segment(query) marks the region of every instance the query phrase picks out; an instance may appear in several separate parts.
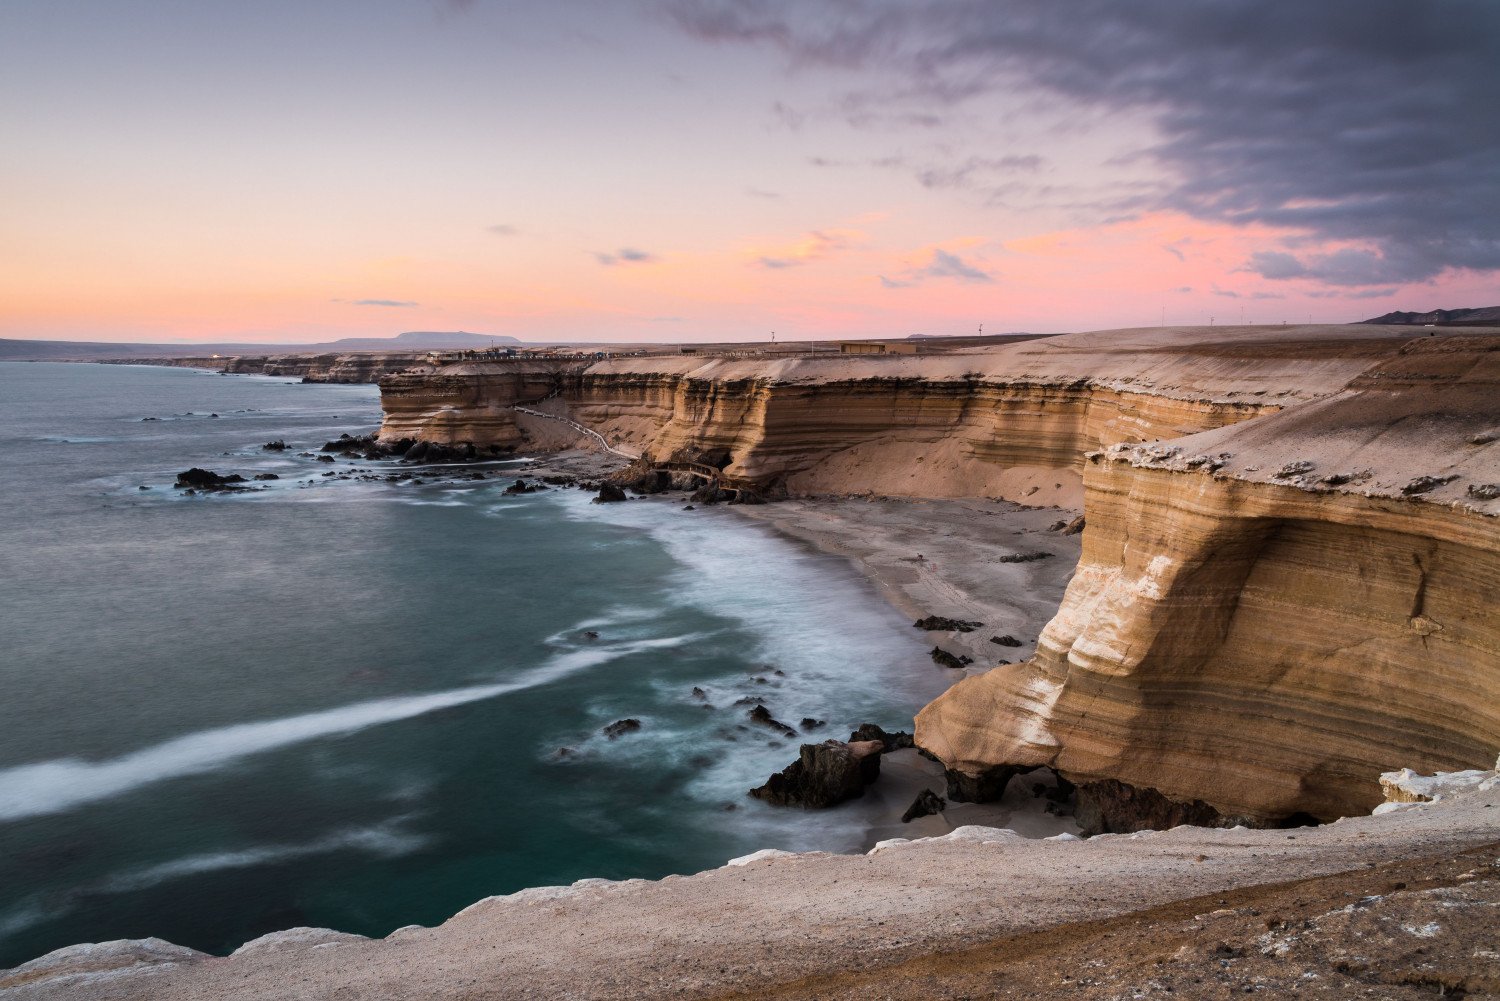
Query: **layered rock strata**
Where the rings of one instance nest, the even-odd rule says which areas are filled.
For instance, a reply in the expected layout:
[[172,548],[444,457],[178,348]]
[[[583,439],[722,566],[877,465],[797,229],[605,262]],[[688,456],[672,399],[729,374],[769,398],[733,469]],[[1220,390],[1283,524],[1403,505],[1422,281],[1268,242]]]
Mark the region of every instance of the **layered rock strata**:
[[[1172,816],[1177,805],[1228,820],[1268,822],[1365,812],[1379,797],[1372,775],[1404,763],[1439,771],[1489,762],[1500,744],[1500,548],[1496,517],[1500,494],[1500,388],[1493,335],[1413,337],[1377,327],[1100,332],[928,356],[838,358],[634,357],[591,363],[520,361],[453,366],[383,379],[384,437],[524,446],[512,404],[548,406],[652,462],[712,464],[735,482],[785,492],[984,497],[1087,507],[1082,559],[1059,612],[1042,635],[1035,658],[961,683],[920,715],[917,740],[951,767],[956,798],[982,797],[1016,771],[1046,765],[1081,787],[1109,781],[1166,798],[1145,813]],[[1130,828],[1133,795],[1096,784],[1100,830]]]
[[1386,330],[1354,328],[1333,341],[1282,339],[1258,355],[1196,331],[1165,341],[1159,331],[1081,334],[936,356],[754,359],[687,356],[632,357],[571,366],[528,360],[456,365],[383,379],[384,437],[512,445],[525,439],[510,406],[544,400],[609,440],[657,461],[708,462],[739,483],[801,494],[870,492],[893,496],[940,497],[988,496],[1033,503],[1078,503],[1084,452],[1113,444],[1172,438],[1234,423],[1335,391],[1401,342]]
[[[1484,487],[1500,480],[1500,453],[1486,429],[1500,427],[1500,337],[1416,341],[1333,396],[1268,417],[1161,445],[1122,446],[1090,455],[1085,474],[1087,525],[1079,568],[1033,659],[961,682],[918,716],[916,739],[962,773],[982,775],[997,767],[1049,765],[1077,784],[1113,780],[1160,791],[1179,803],[1203,802],[1227,817],[1273,820],[1305,813],[1322,819],[1368,811],[1381,797],[1372,776],[1406,762],[1424,772],[1479,767],[1493,761],[1500,735],[1500,508]],[[1103,830],[1123,823],[1105,816]]]

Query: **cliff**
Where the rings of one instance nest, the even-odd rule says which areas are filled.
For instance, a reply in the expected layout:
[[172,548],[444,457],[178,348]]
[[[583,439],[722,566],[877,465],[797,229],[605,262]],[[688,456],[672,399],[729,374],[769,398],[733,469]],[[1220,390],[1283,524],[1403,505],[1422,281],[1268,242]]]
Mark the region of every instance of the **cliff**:
[[385,437],[525,446],[511,404],[538,400],[653,460],[706,462],[769,493],[1001,498],[1031,504],[1082,505],[1087,521],[1082,557],[1060,610],[1041,636],[1034,659],[961,682],[917,717],[917,740],[951,767],[959,784],[1047,765],[1083,787],[1085,807],[1100,830],[1191,820],[1266,822],[1367,812],[1379,794],[1371,775],[1405,764],[1430,771],[1473,767],[1493,760],[1500,736],[1500,454],[1492,444],[1500,424],[1500,337],[1472,334],[1414,338],[1379,326],[1108,331],[923,356],[826,358],[634,357],[591,364],[521,363],[452,366],[384,379]]
[[916,739],[961,772],[978,775],[997,766],[1049,765],[1077,783],[1113,780],[1157,790],[1180,802],[1201,801],[1226,816],[1271,820],[1303,813],[1323,819],[1368,811],[1380,797],[1369,776],[1410,760],[1419,771],[1483,767],[1500,745],[1500,455],[1500,337],[1416,340],[1327,399],[1164,445],[1123,446],[1090,455],[1084,479],[1088,528],[1077,572],[1033,659],[960,683],[922,712]]
[[[794,494],[863,493],[920,497],[989,496],[1034,503],[1079,503],[1084,452],[1119,442],[1171,438],[1236,422],[1335,391],[1401,342],[1384,329],[1337,328],[1338,338],[1313,338],[1276,329],[1241,331],[1237,342],[1222,328],[1163,333],[1155,330],[1082,334],[929,355],[766,358],[681,356],[628,357],[590,364],[528,361],[453,365],[383,380],[384,437],[513,446],[525,440],[509,406],[552,396],[552,405],[601,434],[657,461],[707,461],[735,479]],[[549,383],[534,370],[548,365],[555,378]],[[1275,350],[1254,352],[1255,343],[1274,343]]]
[[235,374],[254,374],[296,379],[319,383],[375,383],[385,376],[424,365],[427,354],[416,352],[397,353],[355,353],[319,354],[293,353],[269,355],[209,356],[103,359],[103,364],[145,365],[196,368]]

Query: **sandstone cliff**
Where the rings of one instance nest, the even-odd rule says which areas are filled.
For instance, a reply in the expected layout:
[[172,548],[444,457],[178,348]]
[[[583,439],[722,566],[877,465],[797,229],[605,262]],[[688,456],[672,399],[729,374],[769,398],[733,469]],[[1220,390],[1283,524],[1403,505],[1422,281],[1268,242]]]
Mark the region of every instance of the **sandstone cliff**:
[[706,462],[769,492],[996,497],[1033,504],[1083,505],[1087,518],[1082,559],[1059,612],[1042,635],[1035,658],[961,683],[919,716],[917,738],[959,774],[974,777],[1048,764],[1076,783],[1114,782],[1164,798],[1158,819],[1329,817],[1367,811],[1380,796],[1372,775],[1405,764],[1434,771],[1477,766],[1493,760],[1500,736],[1500,452],[1491,429],[1500,429],[1500,337],[1476,335],[1413,338],[1385,327],[1108,331],[918,357],[778,358],[659,356],[573,364],[534,362],[454,366],[384,379],[385,437],[524,446],[511,404],[540,400],[653,460]]
[[1409,760],[1421,771],[1484,766],[1500,744],[1500,482],[1500,356],[1500,337],[1416,340],[1335,395],[1261,419],[1159,445],[1118,447],[1090,455],[1085,475],[1088,528],[1077,573],[1033,660],[959,683],[917,719],[918,740],[961,771],[976,774],[998,765],[1051,765],[1076,782],[1111,779],[1158,790],[1179,801],[1201,800],[1224,814],[1265,820],[1304,813],[1325,819],[1369,810],[1380,798],[1370,775]]

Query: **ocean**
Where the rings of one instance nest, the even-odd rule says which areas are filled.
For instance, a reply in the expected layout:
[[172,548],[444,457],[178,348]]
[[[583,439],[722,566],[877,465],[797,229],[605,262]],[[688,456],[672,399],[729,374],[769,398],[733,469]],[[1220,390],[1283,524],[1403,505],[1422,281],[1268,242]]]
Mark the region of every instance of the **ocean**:
[[[745,793],[795,758],[799,741],[843,736],[866,720],[901,729],[948,681],[928,663],[922,638],[842,560],[813,553],[726,509],[686,512],[666,498],[595,506],[577,489],[505,497],[501,489],[529,466],[525,458],[478,466],[507,476],[480,482],[375,482],[324,476],[335,467],[298,452],[379,426],[379,390],[169,368],[0,363],[0,828],[0,968],[71,943],[152,936],[220,954],[266,932],[307,924],[375,936],[409,924],[435,925],[481,897],[591,877],[618,879],[694,872],[761,848],[844,851],[863,848],[870,810],[858,802],[820,813],[778,809]],[[171,485],[190,466],[281,477],[233,494],[187,496]],[[758,697],[782,721],[827,720],[814,735],[790,740],[747,721],[745,700]],[[612,740],[601,729],[626,717],[642,727]],[[395,463],[358,461],[361,471],[386,474]],[[278,438],[291,446],[279,454],[259,447]]]

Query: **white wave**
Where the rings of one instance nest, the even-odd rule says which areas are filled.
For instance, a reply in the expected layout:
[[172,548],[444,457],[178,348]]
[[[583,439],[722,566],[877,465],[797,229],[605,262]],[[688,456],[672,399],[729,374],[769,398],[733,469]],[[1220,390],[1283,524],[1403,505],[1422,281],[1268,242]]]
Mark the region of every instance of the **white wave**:
[[318,739],[348,734],[370,727],[539,686],[632,653],[681,645],[697,637],[690,635],[584,648],[563,653],[511,680],[432,693],[373,700],[285,718],[247,723],[192,733],[115,758],[94,762],[69,757],[0,770],[0,822],[57,813],[127,793],[156,782],[212,771],[251,756]]
[[140,868],[109,878],[93,888],[103,892],[122,893],[144,889],[179,878],[211,872],[260,866],[345,850],[360,851],[389,858],[411,853],[428,843],[428,838],[394,829],[402,818],[378,826],[339,831],[303,844],[268,845],[244,850],[200,854]]

